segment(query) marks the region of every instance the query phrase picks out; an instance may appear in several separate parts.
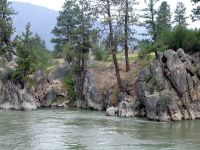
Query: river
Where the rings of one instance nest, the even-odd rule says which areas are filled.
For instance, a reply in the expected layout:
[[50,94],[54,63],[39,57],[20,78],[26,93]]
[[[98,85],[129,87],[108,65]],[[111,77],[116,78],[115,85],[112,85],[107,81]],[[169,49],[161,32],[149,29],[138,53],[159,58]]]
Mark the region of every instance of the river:
[[27,112],[22,112],[0,111],[0,150],[161,150],[159,149],[167,150],[172,149],[179,150],[200,150],[200,121],[183,121],[175,123],[164,123],[152,122],[138,119],[130,118],[107,117],[101,112],[74,110],[69,111],[65,110],[37,110],[39,111]]

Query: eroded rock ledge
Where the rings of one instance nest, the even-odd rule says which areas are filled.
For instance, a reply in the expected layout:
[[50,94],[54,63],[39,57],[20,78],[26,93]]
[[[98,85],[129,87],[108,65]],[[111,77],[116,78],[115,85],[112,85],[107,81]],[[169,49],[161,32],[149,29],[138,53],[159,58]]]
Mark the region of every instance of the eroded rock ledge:
[[27,89],[22,89],[15,83],[10,79],[9,78],[9,74],[7,70],[3,68],[0,68],[0,109],[5,110],[26,110],[24,111],[36,110],[40,105],[40,104],[32,95]]
[[195,61],[181,49],[176,52],[172,50],[168,50],[161,54],[160,54],[158,59],[153,62],[150,66],[142,70],[139,74],[136,84],[136,93],[139,104],[137,108],[139,112],[139,116],[146,117],[150,120],[163,121],[178,121],[184,119],[200,119],[200,71],[199,67]]

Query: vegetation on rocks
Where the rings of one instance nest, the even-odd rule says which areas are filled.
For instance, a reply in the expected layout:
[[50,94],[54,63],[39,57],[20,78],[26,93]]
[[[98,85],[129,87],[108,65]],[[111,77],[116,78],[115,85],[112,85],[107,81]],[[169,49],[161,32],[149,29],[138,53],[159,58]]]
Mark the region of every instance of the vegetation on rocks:
[[[186,15],[186,8],[183,3],[179,2],[173,14],[167,1],[162,1],[158,7],[158,0],[146,0],[147,7],[137,14],[138,1],[123,0],[119,1],[113,0],[98,0],[94,2],[90,0],[66,0],[64,5],[57,18],[57,23],[55,27],[52,31],[53,36],[52,41],[55,45],[55,50],[51,52],[47,50],[45,43],[40,37],[38,33],[32,33],[30,24],[28,23],[22,35],[18,35],[12,40],[14,29],[12,25],[12,15],[16,14],[7,0],[0,0],[0,51],[2,64],[2,83],[5,78],[5,84],[14,87],[15,91],[22,98],[32,96],[31,101],[36,109],[37,100],[43,107],[49,107],[53,106],[64,107],[69,103],[81,108],[96,110],[104,110],[111,107],[112,114],[117,114],[125,117],[139,115],[155,120],[179,120],[183,118],[196,118],[190,114],[196,114],[196,112],[192,112],[193,105],[188,105],[187,101],[199,99],[198,91],[199,73],[197,60],[184,53],[188,53],[198,58],[198,54],[200,49],[200,29],[189,29],[189,16]],[[143,25],[147,31],[147,37],[138,42],[135,38],[136,32],[133,27],[138,25]],[[193,0],[195,7],[192,13],[192,19],[195,21],[199,19],[199,11],[198,0]],[[191,113],[186,116],[184,110],[178,108],[183,108]],[[180,103],[175,103],[174,97]],[[137,47],[136,51],[130,47]],[[2,91],[9,92],[2,87]],[[134,111],[136,107],[139,111]],[[183,47],[184,51],[179,49]]]

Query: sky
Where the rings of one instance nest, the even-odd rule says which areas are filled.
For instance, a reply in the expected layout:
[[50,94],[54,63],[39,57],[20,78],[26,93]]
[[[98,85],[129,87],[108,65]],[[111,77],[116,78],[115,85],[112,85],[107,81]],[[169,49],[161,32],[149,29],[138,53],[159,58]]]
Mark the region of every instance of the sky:
[[[62,6],[63,6],[65,0],[9,0],[11,1],[15,1],[26,2],[42,6],[46,7],[50,9],[56,10],[57,11],[62,10]],[[191,0],[165,0],[170,4],[171,10],[173,13],[176,7],[176,3],[179,1],[184,3],[187,9],[187,15],[190,16],[192,8],[193,8],[193,6],[191,2]],[[192,22],[189,18],[188,20],[189,24],[191,24],[190,27],[195,28],[195,27],[199,28],[200,24],[200,21],[192,23]],[[143,2],[146,0],[137,0],[140,2],[140,6],[139,4],[138,9],[142,9],[146,7],[146,4]],[[159,0],[161,1],[158,3],[158,7],[159,5],[162,1],[164,1],[164,0]]]

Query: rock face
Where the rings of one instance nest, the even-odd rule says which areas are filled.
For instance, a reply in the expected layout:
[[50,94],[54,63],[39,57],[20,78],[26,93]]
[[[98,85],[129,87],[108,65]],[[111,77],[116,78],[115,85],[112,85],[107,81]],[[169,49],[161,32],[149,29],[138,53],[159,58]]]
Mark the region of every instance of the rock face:
[[67,92],[65,88],[63,86],[63,80],[67,75],[71,69],[71,65],[67,64],[63,64],[54,67],[53,70],[48,73],[44,73],[44,71],[39,71],[34,74],[33,79],[35,83],[34,88],[34,94],[37,99],[39,99],[40,102],[42,107],[67,107],[67,102],[68,104],[67,97]]
[[29,93],[27,89],[20,89],[20,87],[16,85],[13,81],[9,79],[9,75],[6,70],[2,69],[1,68],[0,75],[1,76],[0,83],[0,92],[1,90],[0,99],[0,109],[7,110],[24,110],[28,111],[31,110],[35,110],[40,106],[36,99]]
[[105,115],[108,116],[114,116],[118,114],[118,108],[112,107],[110,107],[106,110]]
[[136,101],[134,97],[127,95],[121,93],[119,98],[121,99],[119,100],[120,102],[118,106],[118,116],[123,117],[134,117],[136,113],[135,108],[137,104],[136,105]]
[[119,102],[118,107],[111,107],[107,108],[105,115],[108,116],[112,116],[127,117],[134,117],[137,113],[136,108],[137,104],[135,98],[131,97],[133,96],[126,95],[122,93],[120,93],[119,100]]
[[[87,70],[86,72],[85,70],[84,76],[83,93],[83,97],[85,97],[81,99],[77,99],[76,102],[76,106],[80,108],[96,110],[103,110],[104,106],[103,107],[103,103],[101,99],[101,96],[97,89],[96,84],[93,78],[92,73],[93,75],[92,71],[94,70]],[[77,84],[76,85],[76,89],[81,85]]]
[[180,49],[176,51],[169,50],[161,54],[159,54],[159,58],[152,63],[151,65],[140,72],[136,83],[136,87],[137,99],[139,103],[138,109],[141,116],[146,117],[151,120],[164,121],[176,121],[184,119],[193,119],[200,118],[200,71],[198,66],[196,62],[189,55],[185,54],[183,50]]

